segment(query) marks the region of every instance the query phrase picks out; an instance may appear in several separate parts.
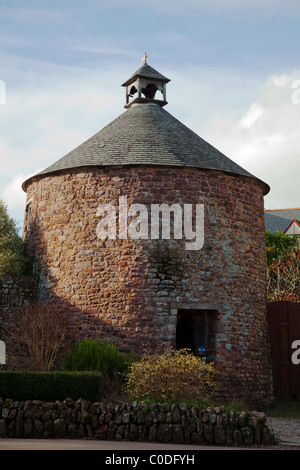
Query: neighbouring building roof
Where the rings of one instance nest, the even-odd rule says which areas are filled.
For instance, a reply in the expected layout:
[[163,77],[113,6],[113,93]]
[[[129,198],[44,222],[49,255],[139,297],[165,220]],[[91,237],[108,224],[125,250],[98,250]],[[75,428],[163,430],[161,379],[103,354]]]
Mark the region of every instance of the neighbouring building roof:
[[265,210],[265,228],[271,232],[269,233],[274,233],[277,231],[285,233],[293,234],[291,233],[299,234],[298,229],[300,226],[300,208],[288,208],[290,209],[285,209]]

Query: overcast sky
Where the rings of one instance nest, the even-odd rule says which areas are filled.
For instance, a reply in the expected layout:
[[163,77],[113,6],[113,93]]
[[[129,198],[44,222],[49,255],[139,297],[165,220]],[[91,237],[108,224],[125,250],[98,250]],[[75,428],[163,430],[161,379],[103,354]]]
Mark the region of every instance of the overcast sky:
[[22,225],[25,197],[20,185],[27,177],[50,165],[105,126],[124,111],[125,91],[120,85],[139,68],[145,51],[150,52],[147,63],[172,80],[167,86],[168,104],[165,109],[233,160],[270,185],[271,191],[265,198],[265,209],[300,207],[299,187],[300,167],[300,0],[58,0],[0,0],[0,197],[7,204],[10,215]]

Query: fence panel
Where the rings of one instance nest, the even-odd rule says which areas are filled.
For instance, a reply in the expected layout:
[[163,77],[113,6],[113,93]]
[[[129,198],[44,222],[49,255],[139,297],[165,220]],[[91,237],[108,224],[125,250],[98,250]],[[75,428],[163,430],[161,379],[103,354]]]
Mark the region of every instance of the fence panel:
[[[300,341],[300,303],[290,303],[288,307],[289,318],[290,328],[289,326],[290,335],[289,340],[291,346],[294,341]],[[300,364],[294,364],[291,360],[291,366],[290,389],[290,394],[292,397],[299,398],[300,396]],[[291,355],[295,350],[291,348]]]
[[300,364],[297,365],[292,363],[292,354],[294,350],[291,347],[293,341],[300,340],[300,304],[284,301],[272,302],[268,304],[267,313],[271,353],[272,363],[274,394],[276,398],[300,398]]

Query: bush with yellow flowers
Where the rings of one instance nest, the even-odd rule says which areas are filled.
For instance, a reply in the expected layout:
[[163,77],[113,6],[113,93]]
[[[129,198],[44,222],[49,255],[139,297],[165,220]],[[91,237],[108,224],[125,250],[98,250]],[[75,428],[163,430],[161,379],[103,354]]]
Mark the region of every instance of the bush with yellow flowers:
[[137,362],[133,363],[127,376],[127,380],[124,386],[125,391],[131,399],[142,399],[148,397],[158,400],[178,400],[195,401],[209,398],[216,388],[214,380],[215,371],[213,363],[206,363],[199,357],[194,356],[189,349],[181,349],[177,350],[170,348],[161,353],[151,354],[146,354]]

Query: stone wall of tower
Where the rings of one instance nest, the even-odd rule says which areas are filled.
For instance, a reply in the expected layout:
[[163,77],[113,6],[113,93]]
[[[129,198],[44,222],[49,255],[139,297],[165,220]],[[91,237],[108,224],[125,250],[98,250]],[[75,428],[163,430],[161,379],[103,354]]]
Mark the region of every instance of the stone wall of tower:
[[[263,189],[257,180],[218,172],[187,168],[126,167],[122,168],[80,168],[30,181],[27,188],[27,200],[31,210],[26,212],[24,231],[28,252],[34,259],[36,269],[40,274],[42,295],[64,304],[69,313],[75,337],[97,337],[114,340],[121,350],[142,352],[159,350],[168,346],[175,346],[178,311],[182,308],[212,310],[216,316],[213,326],[214,358],[223,398],[252,399],[257,406],[267,404],[272,398],[271,375],[266,318],[266,272],[264,224]],[[200,250],[185,250],[184,240],[131,240],[99,240],[96,230],[99,219],[97,209],[100,204],[109,203],[118,206],[120,196],[128,196],[128,205],[135,203],[143,204],[150,209],[150,204],[204,204],[204,247]]]

